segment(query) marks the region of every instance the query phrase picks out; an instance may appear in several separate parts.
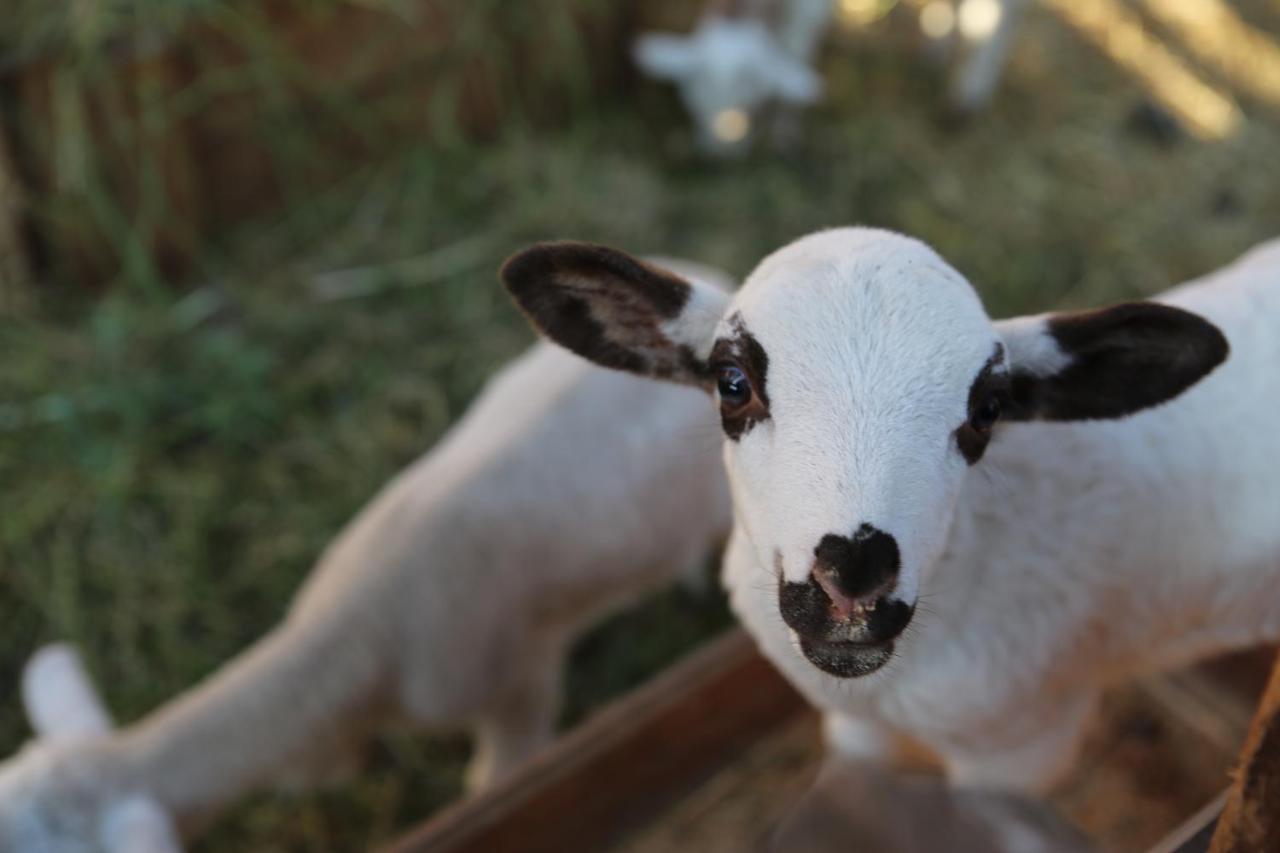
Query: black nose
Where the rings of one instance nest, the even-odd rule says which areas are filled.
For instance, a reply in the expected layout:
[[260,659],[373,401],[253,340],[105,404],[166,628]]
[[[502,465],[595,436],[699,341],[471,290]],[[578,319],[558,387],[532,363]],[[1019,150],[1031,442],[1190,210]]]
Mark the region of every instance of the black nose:
[[900,553],[894,537],[868,524],[863,524],[851,537],[833,534],[825,534],[815,549],[814,573],[826,575],[843,595],[853,601],[882,596],[891,590],[900,570]]

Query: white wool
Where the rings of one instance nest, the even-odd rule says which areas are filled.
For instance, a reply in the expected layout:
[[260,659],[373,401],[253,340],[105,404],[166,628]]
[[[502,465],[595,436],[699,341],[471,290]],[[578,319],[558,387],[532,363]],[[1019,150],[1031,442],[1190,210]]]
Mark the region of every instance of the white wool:
[[[1265,245],[1229,267],[1160,298],[1212,321],[1232,347],[1227,361],[1174,400],[1116,421],[1004,424],[972,470],[942,448],[946,437],[961,419],[970,379],[996,339],[1042,367],[1062,363],[1063,354],[1029,336],[1043,335],[1043,318],[989,323],[967,284],[922,244],[883,232],[844,228],[803,239],[766,260],[725,311],[740,314],[768,353],[772,416],[726,449],[738,523],[724,564],[734,608],[767,654],[829,719],[833,746],[863,756],[889,757],[894,736],[906,736],[935,750],[957,783],[1040,790],[1068,766],[1100,689],[1133,673],[1177,665],[1224,650],[1280,637],[1280,429],[1280,241]],[[773,553],[780,550],[785,578],[801,580],[818,536],[866,520],[894,533],[902,549],[905,593],[918,592],[920,607],[887,666],[867,677],[843,680],[823,674],[801,655],[779,614]],[[840,285],[860,287],[862,312],[836,297]]]
[[[739,370],[755,389],[741,406],[731,405],[724,451],[736,517],[723,571],[733,607],[762,650],[825,715],[832,747],[859,757],[892,758],[892,745],[907,739],[934,751],[957,784],[1041,790],[1068,766],[1101,688],[1137,672],[1174,666],[1224,650],[1280,637],[1280,309],[1280,240],[1254,250],[1235,264],[1159,298],[1201,319],[1135,307],[1051,326],[1046,316],[992,322],[966,279],[920,241],[872,228],[841,228],[807,236],[766,257],[734,296],[695,287],[686,311],[660,329],[672,346],[739,362],[708,366]],[[805,623],[822,604],[822,541],[852,542],[866,528],[897,546],[890,584],[874,592],[872,608],[889,607],[876,650],[864,645],[873,617],[817,627],[804,641],[783,621],[781,590],[791,594],[790,621]],[[984,456],[972,442],[976,379],[1008,370],[1027,389],[1066,396],[1063,409],[1039,409],[1034,393],[1019,397],[1024,416],[1111,412],[1113,420],[996,423]],[[1136,346],[1186,355],[1167,390],[1150,380]],[[534,321],[554,333],[575,321],[544,313]],[[1073,372],[1119,370],[1110,383]],[[900,635],[890,622],[914,608],[914,617]],[[1220,362],[1218,331],[1231,350]],[[1134,395],[1125,417],[1125,382]],[[594,299],[615,298],[601,287]],[[527,309],[556,303],[526,301]]]

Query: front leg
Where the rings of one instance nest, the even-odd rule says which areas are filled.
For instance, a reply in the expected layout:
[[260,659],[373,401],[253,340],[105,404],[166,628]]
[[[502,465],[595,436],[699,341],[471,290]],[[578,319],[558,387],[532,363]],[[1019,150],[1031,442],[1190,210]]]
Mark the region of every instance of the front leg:
[[992,7],[997,10],[989,32],[976,34],[972,37],[962,36],[962,55],[951,79],[948,93],[949,105],[960,117],[972,115],[987,107],[993,97],[1012,46],[1026,0],[1001,0]]
[[540,643],[529,641],[533,648],[523,661],[520,676],[515,683],[495,693],[489,706],[476,720],[473,756],[466,771],[466,788],[469,793],[477,793],[490,787],[552,741],[555,734],[555,724],[561,705],[565,646],[562,641]]

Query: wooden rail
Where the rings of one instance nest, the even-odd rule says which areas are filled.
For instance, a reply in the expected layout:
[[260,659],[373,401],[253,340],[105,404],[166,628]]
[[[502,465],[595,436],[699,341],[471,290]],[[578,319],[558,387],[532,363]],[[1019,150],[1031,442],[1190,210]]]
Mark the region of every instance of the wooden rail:
[[592,850],[607,846],[696,786],[760,737],[807,707],[801,698],[757,652],[747,636],[736,629],[695,653],[651,682],[607,707],[485,795],[456,804],[391,846],[388,853],[488,853],[499,850],[543,851]]
[[1280,661],[1273,669],[1269,683],[1254,719],[1244,747],[1234,783],[1229,792],[1210,848],[1213,853],[1259,853],[1263,851],[1280,851]]

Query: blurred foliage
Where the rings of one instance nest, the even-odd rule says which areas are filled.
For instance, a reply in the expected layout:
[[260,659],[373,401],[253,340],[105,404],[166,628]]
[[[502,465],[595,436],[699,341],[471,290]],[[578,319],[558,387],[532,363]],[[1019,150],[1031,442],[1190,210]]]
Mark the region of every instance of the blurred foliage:
[[205,262],[210,237],[250,214],[292,206],[302,215],[313,196],[348,177],[353,164],[385,161],[429,139],[434,149],[464,149],[478,136],[491,136],[504,127],[546,124],[587,109],[624,66],[620,37],[630,4],[611,0],[537,0],[516,4],[489,0],[270,0],[115,0],[111,2],[19,0],[17,9],[0,17],[0,120],[10,126],[12,155],[35,189],[24,201],[42,239],[42,278],[75,285],[160,288],[171,278]]
[[[742,162],[710,165],[695,159],[675,98],[655,85],[591,92],[587,45],[548,52],[547,60],[584,92],[555,126],[529,120],[538,103],[502,101],[499,125],[479,143],[443,109],[429,128],[399,132],[377,159],[338,161],[323,139],[354,126],[375,137],[394,127],[367,113],[357,91],[331,93],[319,115],[297,107],[305,71],[264,46],[236,83],[270,105],[249,122],[264,138],[278,137],[272,172],[279,177],[316,157],[328,168],[298,173],[277,210],[202,232],[192,274],[176,282],[147,260],[142,233],[182,215],[163,206],[102,214],[111,245],[128,259],[99,295],[67,284],[34,286],[27,308],[0,319],[0,752],[10,753],[26,734],[11,690],[25,656],[41,641],[66,637],[81,645],[120,719],[132,720],[207,674],[271,625],[323,546],[384,481],[439,437],[494,370],[531,340],[493,278],[501,259],[528,240],[572,236],[720,264],[738,275],[783,241],[823,226],[859,222],[901,229],[929,241],[975,282],[995,315],[1077,306],[1148,294],[1220,265],[1280,228],[1280,118],[1245,98],[1248,123],[1222,143],[1158,142],[1133,129],[1132,112],[1145,101],[1142,89],[1043,12],[1031,14],[995,108],[960,129],[939,120],[937,74],[911,54],[892,15],[867,34],[841,35],[823,63],[829,90],[797,148],[782,156],[759,152]],[[456,794],[467,747],[461,738],[389,734],[375,745],[366,774],[332,791],[257,796],[218,823],[196,850],[358,850],[389,837]],[[727,622],[722,605],[676,591],[620,617],[579,644],[571,680],[570,720],[639,680]],[[182,15],[228,16],[250,41],[270,28],[247,4],[138,2],[58,5],[109,16],[91,33],[129,32],[144,8],[165,7],[162,29]],[[164,110],[199,112],[223,102],[202,98],[223,83],[207,81],[165,96]],[[467,5],[473,42],[483,48],[492,1]],[[1247,4],[1252,21],[1280,32],[1280,12],[1261,2]],[[441,80],[463,80],[462,66],[437,58]],[[112,142],[85,135],[86,152]],[[399,7],[367,0],[387,15]],[[22,5],[37,17],[49,4]],[[502,26],[529,25],[517,14]]]
[[70,51],[82,55],[96,53],[125,41],[137,42],[170,36],[194,18],[216,4],[219,0],[99,0],[92,2],[75,0],[9,0],[4,18],[0,22],[0,45],[5,46],[6,63],[30,60],[54,52]]

